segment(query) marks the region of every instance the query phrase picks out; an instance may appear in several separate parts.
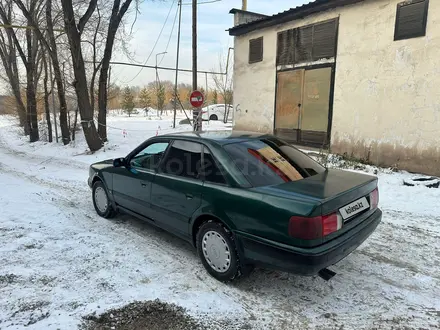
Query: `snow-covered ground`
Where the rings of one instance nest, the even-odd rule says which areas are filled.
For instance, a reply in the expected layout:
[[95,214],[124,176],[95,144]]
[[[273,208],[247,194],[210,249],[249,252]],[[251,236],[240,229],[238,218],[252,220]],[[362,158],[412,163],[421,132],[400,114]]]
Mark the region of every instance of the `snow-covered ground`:
[[[123,156],[150,136],[172,131],[170,117],[149,120],[140,115],[129,118],[115,115],[108,118],[109,143],[104,150],[88,156],[81,131],[75,144],[64,146],[41,142],[30,144],[20,136],[14,118],[0,116],[0,315],[0,329],[20,329],[27,325],[29,329],[74,329],[85,315],[128,304],[133,301],[159,299],[182,306],[195,318],[213,321],[228,320],[238,328],[246,325],[254,329],[361,329],[440,328],[440,213],[439,209],[440,189],[403,186],[403,180],[414,176],[407,173],[366,167],[366,171],[378,174],[380,190],[380,205],[384,213],[383,220],[374,234],[357,251],[330,269],[338,273],[329,283],[317,277],[301,277],[279,272],[258,269],[247,279],[228,285],[216,281],[207,274],[190,245],[164,232],[128,216],[119,216],[111,221],[98,217],[93,208],[90,191],[86,183],[89,164],[102,159]],[[228,125],[213,122],[204,124],[207,129],[229,129]],[[189,125],[179,125],[176,130],[189,130]]]

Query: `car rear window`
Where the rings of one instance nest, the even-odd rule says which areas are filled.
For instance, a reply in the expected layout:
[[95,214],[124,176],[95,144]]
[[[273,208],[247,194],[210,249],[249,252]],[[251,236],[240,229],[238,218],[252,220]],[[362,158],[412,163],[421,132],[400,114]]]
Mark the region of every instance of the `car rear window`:
[[299,180],[324,172],[325,168],[305,154],[292,146],[278,139],[265,139],[263,140],[253,140],[225,145],[224,148],[230,156],[235,164],[254,187],[280,184],[286,182]]

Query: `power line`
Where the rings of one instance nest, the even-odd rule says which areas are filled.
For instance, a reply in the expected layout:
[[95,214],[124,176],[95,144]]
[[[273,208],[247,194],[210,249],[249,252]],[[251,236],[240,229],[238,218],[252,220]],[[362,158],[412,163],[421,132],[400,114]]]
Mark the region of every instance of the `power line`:
[[[150,53],[146,60],[143,64],[144,65],[148,62],[155,49],[156,46],[161,36],[169,17],[172,9],[174,5],[176,0],[173,0],[164,23],[157,38],[155,43],[153,46],[153,48]],[[124,83],[127,84],[128,84],[138,77],[141,72],[142,72],[143,68],[143,65],[142,67],[136,75],[130,80]]]
[[[158,67],[151,65],[147,65],[131,63],[123,62],[111,61],[110,64],[113,65],[121,65],[137,67],[146,68],[156,69],[163,70],[176,71],[176,68],[162,67]],[[201,71],[197,70],[198,73],[220,75],[225,75],[228,73],[226,72],[221,72]],[[179,71],[186,72],[193,72],[192,70],[188,69],[178,69]],[[87,63],[91,63],[93,61],[84,61]]]
[[[210,0],[212,1],[208,1],[198,2],[197,5],[206,4],[208,4],[223,1],[221,0]],[[182,5],[192,5],[192,3],[182,3]]]
[[178,16],[179,10],[179,3],[178,3],[175,16],[172,27],[168,41],[163,55],[161,61],[160,59],[159,65],[161,64],[165,56],[165,54],[167,51],[171,40],[175,25]]

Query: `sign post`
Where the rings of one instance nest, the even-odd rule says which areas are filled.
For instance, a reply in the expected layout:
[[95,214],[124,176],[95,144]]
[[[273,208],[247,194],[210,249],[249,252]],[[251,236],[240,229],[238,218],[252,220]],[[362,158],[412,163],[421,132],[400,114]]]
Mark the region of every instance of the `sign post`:
[[193,105],[193,114],[194,130],[197,131],[201,131],[202,129],[202,119],[201,106],[203,105],[204,101],[204,96],[200,91],[196,90],[195,90],[191,92],[190,97],[190,103],[192,107]]

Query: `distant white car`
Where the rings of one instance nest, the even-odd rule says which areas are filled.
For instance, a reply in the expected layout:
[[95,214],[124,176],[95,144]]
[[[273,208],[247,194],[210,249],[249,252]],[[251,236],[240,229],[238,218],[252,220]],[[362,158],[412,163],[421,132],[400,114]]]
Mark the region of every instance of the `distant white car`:
[[233,110],[233,106],[231,105],[219,104],[213,104],[202,108],[202,119],[205,120],[224,120],[225,112],[229,110],[228,117],[228,121],[232,120]]

